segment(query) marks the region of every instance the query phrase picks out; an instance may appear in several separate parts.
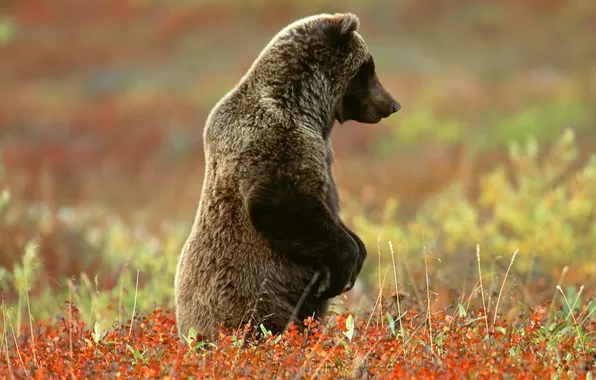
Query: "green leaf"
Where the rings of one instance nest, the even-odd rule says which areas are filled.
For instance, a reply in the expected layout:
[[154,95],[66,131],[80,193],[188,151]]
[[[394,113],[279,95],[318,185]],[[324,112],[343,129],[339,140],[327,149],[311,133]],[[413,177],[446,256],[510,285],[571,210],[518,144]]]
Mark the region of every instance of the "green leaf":
[[272,335],[272,333],[268,330],[265,328],[263,324],[260,324],[260,328],[263,333],[265,336],[270,335]]
[[349,342],[351,342],[354,335],[354,321],[352,315],[350,314],[347,319],[346,321],[346,325],[347,331],[342,333],[351,341]]
[[0,209],[4,207],[9,202],[10,198],[10,193],[9,189],[4,189],[0,197]]
[[465,318],[467,314],[467,313],[463,305],[462,304],[458,304],[459,316]]
[[192,340],[196,340],[197,333],[194,327],[191,327],[188,331],[187,335],[185,336],[184,334],[183,336],[189,346],[192,342]]
[[550,327],[549,325],[549,331],[551,334],[555,334],[561,331],[565,327],[567,323],[565,322],[560,322],[556,324],[552,323]]
[[12,20],[8,19],[0,19],[0,44],[7,42],[9,42],[14,37],[15,31],[16,29],[15,24]]
[[92,336],[96,344],[102,339],[101,327],[98,321],[96,321],[94,325],[94,331],[92,334]]
[[392,335],[395,335],[395,322],[393,318],[390,313],[386,313],[386,318],[388,322],[389,328],[390,330]]

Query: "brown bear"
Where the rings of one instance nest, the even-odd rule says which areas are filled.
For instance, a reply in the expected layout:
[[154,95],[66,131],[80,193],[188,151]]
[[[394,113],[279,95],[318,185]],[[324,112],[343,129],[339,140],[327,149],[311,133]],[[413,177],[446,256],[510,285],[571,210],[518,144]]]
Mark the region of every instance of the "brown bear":
[[327,312],[328,300],[351,289],[368,253],[361,239],[344,224],[339,216],[339,199],[331,168],[333,160],[330,137],[335,120],[341,124],[349,120],[365,123],[377,123],[402,107],[383,87],[376,76],[374,60],[363,39],[357,32],[360,20],[352,13],[341,14],[323,14],[300,19],[281,30],[262,51],[239,83],[217,103],[208,116],[204,130],[205,174],[203,187],[194,224],[180,256],[175,278],[176,315],[179,333],[185,336],[192,327],[203,338],[212,338],[220,326],[227,329],[241,328],[246,323],[256,326],[262,325],[275,334],[283,331],[290,321],[302,326],[303,320],[309,316],[320,318]]

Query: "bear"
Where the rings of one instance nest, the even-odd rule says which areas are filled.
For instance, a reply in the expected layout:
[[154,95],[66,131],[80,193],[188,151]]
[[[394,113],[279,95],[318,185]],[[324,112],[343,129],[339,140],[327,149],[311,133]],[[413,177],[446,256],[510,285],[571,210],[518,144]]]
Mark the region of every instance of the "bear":
[[341,125],[350,120],[366,124],[375,124],[397,112],[402,107],[383,86],[377,77],[374,60],[365,42],[358,32],[360,21],[354,13],[315,14],[295,21],[279,31],[261,51],[239,82],[216,103],[206,118],[203,136],[205,167],[202,190],[191,231],[181,250],[175,274],[175,314],[179,334],[184,337],[192,329],[204,339],[214,338],[221,328],[231,330],[261,325],[274,334],[283,332],[291,322],[300,328],[307,316],[323,320],[331,299],[351,289],[367,256],[365,244],[339,217],[339,198],[331,167],[334,160],[330,137],[335,122]]

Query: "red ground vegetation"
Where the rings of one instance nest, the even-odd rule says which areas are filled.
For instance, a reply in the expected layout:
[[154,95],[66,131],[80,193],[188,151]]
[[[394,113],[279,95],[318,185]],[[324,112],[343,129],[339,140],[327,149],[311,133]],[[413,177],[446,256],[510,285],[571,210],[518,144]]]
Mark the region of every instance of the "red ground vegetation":
[[[324,325],[312,320],[306,320],[308,328],[302,333],[292,326],[280,336],[268,335],[257,343],[246,343],[241,339],[260,331],[248,328],[220,334],[219,339],[212,343],[192,341],[189,345],[178,337],[173,312],[156,308],[149,316],[136,319],[131,328],[130,321],[107,331],[96,330],[78,319],[77,307],[67,305],[57,323],[37,325],[32,340],[29,334],[18,342],[18,352],[14,347],[14,341],[9,330],[3,338],[4,346],[0,370],[5,378],[29,376],[42,379],[107,377],[112,378],[236,378],[309,377],[325,379],[346,378],[439,378],[488,378],[496,375],[519,378],[549,378],[557,372],[565,377],[573,375],[583,379],[596,364],[596,341],[588,338],[596,333],[596,322],[587,320],[581,328],[581,334],[565,321],[565,313],[548,322],[548,308],[540,305],[522,312],[516,321],[488,323],[488,338],[483,312],[470,310],[464,315],[456,310],[444,310],[432,315],[430,330],[426,310],[407,310],[401,321],[405,336],[399,335],[399,325],[394,314],[395,329],[387,327],[389,319],[369,321],[366,316],[356,318],[351,329],[348,313],[332,315]],[[562,340],[561,330],[570,327]]]

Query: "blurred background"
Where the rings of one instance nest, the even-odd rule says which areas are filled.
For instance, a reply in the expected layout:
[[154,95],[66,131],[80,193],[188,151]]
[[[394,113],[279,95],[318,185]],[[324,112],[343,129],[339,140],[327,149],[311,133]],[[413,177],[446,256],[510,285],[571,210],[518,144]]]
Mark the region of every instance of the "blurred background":
[[[6,189],[0,212],[0,283],[19,314],[25,292],[36,299],[31,312],[40,317],[52,316],[70,296],[90,316],[110,319],[131,309],[135,293],[140,295],[137,308],[149,308],[157,304],[173,307],[173,275],[179,252],[193,222],[202,184],[203,166],[202,129],[206,116],[216,101],[234,86],[272,36],[295,19],[316,13],[355,12],[361,20],[360,32],[373,52],[381,81],[404,108],[378,125],[349,123],[335,129],[333,139],[336,155],[334,171],[341,193],[345,220],[364,238],[370,255],[353,297],[375,290],[383,281],[391,288],[393,277],[414,295],[424,283],[424,253],[430,254],[431,283],[439,298],[470,293],[478,277],[471,269],[479,243],[491,289],[497,289],[514,250],[519,249],[510,284],[526,300],[537,301],[551,294],[566,264],[568,281],[591,288],[596,270],[596,228],[593,211],[596,206],[596,166],[590,155],[596,143],[596,2],[588,0],[471,1],[291,0],[208,1],[161,0],[3,0],[0,5],[0,191]],[[393,245],[396,265],[392,270],[389,242]]]

